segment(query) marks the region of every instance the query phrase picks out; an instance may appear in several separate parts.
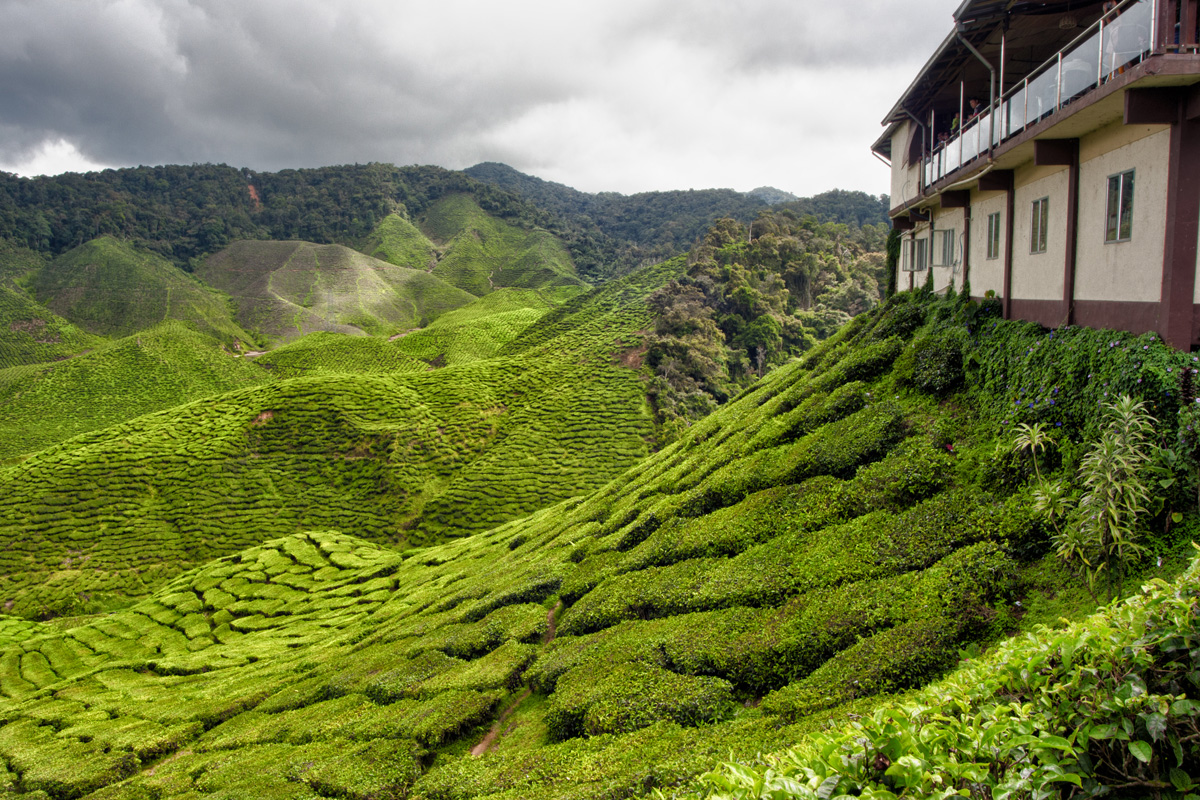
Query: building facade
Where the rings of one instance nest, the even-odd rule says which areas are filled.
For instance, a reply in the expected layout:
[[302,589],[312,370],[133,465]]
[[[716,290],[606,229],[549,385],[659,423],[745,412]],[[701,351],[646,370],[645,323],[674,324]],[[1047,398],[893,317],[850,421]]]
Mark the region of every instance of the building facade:
[[1200,19],[1200,0],[1124,0],[1120,2],[1022,2],[1018,0],[965,0],[953,16],[956,25],[885,119],[886,130],[871,149],[891,167],[892,225],[904,233],[897,285],[903,290],[924,284],[931,269],[935,290],[969,285],[973,297],[1001,297],[1005,316],[1056,326],[1071,324],[1161,333],[1170,344],[1185,350],[1200,344]]

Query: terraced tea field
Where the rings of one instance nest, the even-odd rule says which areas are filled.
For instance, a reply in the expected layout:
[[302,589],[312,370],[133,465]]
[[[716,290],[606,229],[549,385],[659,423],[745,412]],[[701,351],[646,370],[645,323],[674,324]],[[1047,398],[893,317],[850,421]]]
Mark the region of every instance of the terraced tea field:
[[469,195],[449,195],[439,201],[420,220],[421,227],[443,252],[432,272],[450,283],[480,297],[500,287],[557,290],[563,299],[586,288],[587,284],[578,277],[569,253],[564,245],[549,232],[522,229],[486,214]]
[[250,342],[253,338],[234,321],[228,297],[202,284],[158,255],[137,250],[113,237],[102,237],[86,243],[54,259],[33,274],[29,284],[32,294],[52,311],[89,332],[108,337],[125,337],[169,320],[185,322],[223,342]]
[[234,298],[239,323],[276,343],[287,342],[317,330],[355,334],[389,335],[426,324],[445,312],[471,302],[475,297],[424,271],[390,264],[338,245],[319,245],[303,242],[245,241],[236,243],[209,258],[196,270],[197,276]]
[[39,450],[82,433],[98,430],[142,415],[242,387],[261,385],[271,380],[269,373],[247,361],[237,358],[211,338],[178,321],[170,321],[114,342],[89,338],[95,348],[73,359],[0,370],[0,461]]
[[[645,456],[654,431],[640,375],[615,357],[649,320],[644,297],[676,273],[670,266],[626,285],[598,291],[574,306],[571,316],[582,323],[553,333],[540,348],[512,348],[505,356],[434,369],[422,361],[419,373],[391,370],[404,362],[396,358],[373,375],[364,348],[343,348],[348,337],[310,347],[320,365],[310,376],[260,383],[81,435],[0,471],[0,540],[14,543],[0,558],[0,599],[12,613],[33,616],[107,608],[147,594],[175,573],[271,538],[312,529],[338,529],[372,541],[419,546],[481,530],[597,488]],[[302,341],[279,352],[278,370],[305,373]],[[268,373],[252,361],[219,354],[235,371],[230,375],[258,378]],[[76,387],[92,377],[103,390],[104,373],[84,363]],[[532,296],[488,301],[498,309],[537,302]],[[401,345],[374,339],[373,355]],[[141,357],[136,339],[120,351]]]
[[[555,479],[558,459],[580,445],[563,437],[551,461],[521,462],[515,448],[471,449],[518,417],[515,403],[492,422],[495,405],[521,398],[521,430],[566,404],[570,379],[618,368],[597,337],[571,337],[614,316],[638,325],[633,300],[676,268],[668,266],[544,317],[508,346],[511,356],[393,378],[306,378],[232,393],[108,433],[121,452],[98,436],[42,453],[6,473],[60,479],[57,464],[91,482],[104,531],[82,528],[69,491],[49,490],[21,508],[3,493],[8,531],[40,514],[61,514],[62,530],[43,528],[26,544],[9,533],[0,597],[18,597],[21,611],[38,590],[13,578],[46,562],[38,581],[68,590],[107,575],[109,598],[154,589],[142,601],[102,615],[40,622],[0,619],[0,780],[16,791],[66,798],[313,797],[538,800],[642,795],[659,786],[669,793],[718,761],[782,748],[830,720],[868,711],[881,695],[904,691],[955,665],[962,647],[1020,624],[1013,600],[1021,597],[1031,619],[1051,613],[1041,590],[1080,595],[1082,588],[1037,552],[1041,533],[1022,494],[978,484],[961,465],[996,449],[984,402],[943,404],[897,377],[914,316],[903,301],[856,322],[800,362],[781,368],[662,450],[600,487],[492,527],[484,515],[518,489],[504,483],[506,470],[534,482]],[[389,456],[426,442],[439,464],[466,464],[446,485],[468,487],[490,474],[497,489],[487,498],[429,499],[423,511],[475,508],[476,534],[401,553],[392,547],[384,517],[403,502],[414,462]],[[521,375],[554,352],[569,354],[579,374],[562,367],[538,390]],[[101,462],[128,483],[102,501]],[[136,508],[171,504],[172,515],[116,518]],[[159,479],[195,461],[208,470]],[[1183,362],[1157,343],[1154,357]],[[388,492],[372,493],[371,480],[390,482]],[[453,418],[459,428],[432,435]]]
[[95,346],[100,340],[50,312],[19,289],[0,284],[0,370],[18,366],[56,361],[73,356]]

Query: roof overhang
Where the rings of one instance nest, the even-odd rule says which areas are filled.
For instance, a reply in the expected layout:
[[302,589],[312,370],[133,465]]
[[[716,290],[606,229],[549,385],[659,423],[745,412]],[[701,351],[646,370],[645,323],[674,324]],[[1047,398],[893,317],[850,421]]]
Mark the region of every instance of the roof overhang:
[[[1065,45],[1101,14],[1102,0],[1054,0],[1046,2],[1034,2],[1030,0],[964,0],[953,14],[953,27],[882,121],[886,126],[908,117],[910,112],[923,119],[929,108],[951,105],[957,111],[960,82],[966,84],[966,95],[986,101],[988,97],[990,73],[962,42],[965,38],[996,70],[1000,68],[1001,42],[1007,40],[1008,58],[1005,67],[1005,88],[1018,81]],[[1062,27],[1059,23],[1069,15],[1079,19],[1079,28]]]

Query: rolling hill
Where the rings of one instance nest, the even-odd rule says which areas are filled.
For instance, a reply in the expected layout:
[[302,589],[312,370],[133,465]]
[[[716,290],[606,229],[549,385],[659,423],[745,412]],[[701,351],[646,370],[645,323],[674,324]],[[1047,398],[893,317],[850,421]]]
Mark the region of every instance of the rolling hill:
[[0,370],[0,463],[15,456],[32,453],[80,434],[114,425],[139,416],[238,388],[270,382],[269,372],[235,356],[215,340],[174,319],[116,341],[98,341],[91,351],[67,360]]
[[[1083,584],[1046,551],[1048,535],[1030,511],[1030,462],[1011,456],[1009,426],[1038,420],[1054,427],[1057,445],[1044,455],[1044,468],[1069,475],[1105,391],[1141,391],[1169,429],[1176,406],[1164,399],[1190,358],[1151,338],[1001,322],[971,303],[906,295],[854,321],[802,359],[774,371],[666,447],[602,485],[464,537],[399,553],[357,521],[328,511],[334,486],[359,492],[340,502],[385,511],[387,497],[346,479],[381,480],[372,451],[412,443],[441,423],[440,408],[490,404],[479,377],[521,356],[525,370],[559,352],[564,362],[602,371],[629,350],[612,350],[613,317],[644,324],[636,300],[684,266],[644,272],[552,310],[488,360],[390,379],[386,405],[377,378],[302,378],[235,392],[50,450],[4,472],[3,515],[41,491],[20,513],[60,525],[8,543],[4,575],[53,566],[39,581],[75,593],[107,574],[109,594],[143,598],[104,615],[39,622],[8,617],[0,621],[0,753],[11,789],[63,798],[314,797],[540,800],[674,794],[722,759],[743,759],[823,735],[828,720],[871,725],[893,700],[957,666],[963,650],[1092,606]],[[1043,658],[1110,658],[1108,669],[1121,669],[1143,627],[1096,618],[1093,643],[1056,644]],[[1195,571],[1155,591],[1178,612],[1161,635],[1184,638],[1171,654],[1193,647]],[[1197,523],[1191,514],[1154,544],[1166,561],[1140,563],[1141,576],[1177,574]],[[1017,757],[1049,771],[1071,730],[1029,728]],[[491,463],[477,478],[551,474],[555,461]],[[1200,718],[1190,687],[1161,712],[1164,727]],[[54,488],[56,463],[97,483],[90,493]],[[134,506],[164,505],[170,492],[178,501],[170,517],[115,520]],[[1151,769],[1172,759],[1169,747],[1140,729]],[[1034,673],[1028,661],[982,663],[991,677]],[[555,385],[520,406],[533,416],[572,379],[562,372]],[[119,505],[104,502],[100,472],[128,482]],[[159,482],[168,465],[203,461],[210,471]],[[462,384],[422,398],[416,378]],[[84,502],[108,525],[103,531],[78,524]],[[1181,782],[1199,762],[1190,743],[1180,751]],[[897,760],[918,743],[916,733],[886,750]],[[284,460],[316,455],[305,474]],[[11,578],[0,594],[25,604]],[[445,442],[471,442],[466,425]],[[272,524],[289,513],[300,530]],[[206,537],[189,533],[202,519]],[[222,515],[241,502],[241,517]]]
[[421,226],[443,251],[432,273],[479,297],[501,287],[553,290],[564,299],[586,288],[587,284],[577,276],[571,256],[566,247],[547,231],[517,228],[484,212],[473,198],[462,193],[443,198],[421,217]]
[[213,337],[226,342],[250,342],[253,338],[234,321],[228,298],[203,285],[161,257],[151,253],[139,251],[112,237],[105,236],[88,242],[50,261],[34,273],[29,282],[31,293],[50,310],[91,333],[107,337],[128,336],[168,320],[185,322]]
[[[499,314],[476,310],[494,357],[462,358],[459,366],[398,373],[392,367],[411,363],[401,345],[364,338],[376,358],[388,347],[392,361],[380,371],[369,368],[361,348],[321,347],[315,370],[290,367],[300,377],[261,383],[266,372],[255,363],[217,353],[229,365],[228,379],[246,381],[245,387],[70,438],[0,472],[0,540],[15,542],[0,566],[0,593],[14,613],[36,616],[103,607],[145,595],[165,577],[270,538],[311,529],[338,529],[375,542],[420,546],[483,530],[596,488],[645,456],[655,433],[639,372],[619,360],[650,319],[645,297],[678,273],[680,264],[669,264],[611,284],[571,302],[543,327],[539,319],[497,350],[505,324],[520,328],[511,316],[545,301],[530,292],[505,293],[485,303]],[[136,337],[95,363],[84,362],[61,380],[107,385],[99,365],[146,356]],[[279,371],[301,362],[303,340],[278,352]],[[25,406],[15,424],[24,425],[37,404]],[[496,315],[506,322],[488,327]]]
[[473,296],[421,270],[393,265],[337,245],[319,245],[303,242],[239,241],[208,259],[195,270],[198,277],[234,298],[239,323],[273,342],[286,342],[317,330],[363,335],[390,334],[424,325],[440,314],[471,301]]
[[0,370],[18,366],[60,360],[77,354],[96,345],[99,340],[55,314],[34,299],[22,285],[33,274],[45,266],[45,259],[39,254],[0,239]]

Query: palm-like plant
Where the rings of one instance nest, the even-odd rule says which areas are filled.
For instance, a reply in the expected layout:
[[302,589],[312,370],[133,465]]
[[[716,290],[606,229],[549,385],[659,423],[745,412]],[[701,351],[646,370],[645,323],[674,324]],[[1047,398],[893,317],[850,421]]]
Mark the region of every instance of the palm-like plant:
[[1088,576],[1089,586],[1094,596],[1096,580],[1104,576],[1110,600],[1121,590],[1127,563],[1145,550],[1136,540],[1138,517],[1145,513],[1151,495],[1143,474],[1153,455],[1152,436],[1156,420],[1146,411],[1144,403],[1123,395],[1115,402],[1105,406],[1106,427],[1101,436],[1081,462],[1079,476],[1083,494],[1067,528],[1055,536],[1056,549],[1061,558],[1082,561]]
[[1029,451],[1038,483],[1042,483],[1040,472],[1038,454],[1054,441],[1045,423],[1037,422],[1032,424],[1022,423],[1016,427],[1013,442],[1013,449],[1017,451]]

